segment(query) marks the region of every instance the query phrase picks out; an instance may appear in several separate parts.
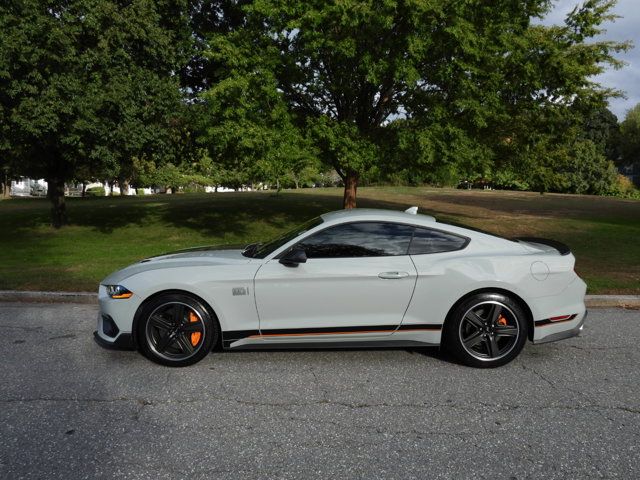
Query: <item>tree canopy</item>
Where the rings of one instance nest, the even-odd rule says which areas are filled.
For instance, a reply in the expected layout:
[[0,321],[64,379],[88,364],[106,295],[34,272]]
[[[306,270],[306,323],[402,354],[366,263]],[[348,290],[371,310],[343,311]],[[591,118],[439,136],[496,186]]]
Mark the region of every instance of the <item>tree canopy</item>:
[[620,133],[621,139],[620,143],[621,163],[628,165],[640,163],[640,103],[631,108],[627,113],[624,120],[620,126]]
[[615,56],[630,44],[596,39],[604,23],[615,20],[612,0],[587,0],[570,12],[562,25],[545,26],[540,21],[552,6],[550,0],[429,0],[10,0],[0,5],[0,161],[3,172],[47,178],[54,226],[65,222],[64,184],[74,179],[117,179],[121,187],[129,182],[181,187],[193,182],[210,182],[236,187],[263,181],[280,186],[284,180],[296,182],[315,171],[333,169],[343,179],[345,208],[355,207],[358,184],[373,179],[450,184],[461,179],[490,179],[500,187],[606,194],[616,175],[611,162],[635,155],[630,139],[621,151],[617,139],[634,137],[632,119],[620,128],[605,106],[608,98],[622,93],[598,85],[592,78],[605,69],[622,66]]
[[[516,168],[545,141],[547,122],[571,123],[570,108],[577,99],[600,105],[614,92],[600,87],[590,79],[607,65],[620,66],[613,54],[627,48],[628,44],[593,40],[603,22],[611,19],[611,1],[589,0],[569,14],[564,25],[548,27],[531,21],[546,14],[551,4],[545,0],[516,1],[512,0],[456,2],[445,1],[391,0],[385,2],[346,0],[341,2],[258,0],[244,7],[245,19],[236,29],[215,35],[208,51],[224,64],[249,59],[250,68],[222,76],[221,82],[245,83],[256,76],[269,77],[292,120],[317,149],[322,160],[336,170],[345,183],[344,207],[354,207],[358,179],[373,168],[437,169],[446,164],[456,164],[459,169],[481,174],[506,165]],[[256,107],[263,99],[253,96]]]
[[20,174],[46,178],[49,185],[49,196],[53,204],[52,223],[57,227],[65,222],[64,184],[81,171],[96,177],[103,175],[117,177],[127,170],[135,156],[165,156],[174,148],[169,134],[181,101],[178,77],[174,74],[189,54],[189,31],[182,28],[180,2],[140,0],[128,1],[80,0],[59,1],[17,0],[3,3],[0,7],[0,100],[2,107],[2,157],[18,165]]

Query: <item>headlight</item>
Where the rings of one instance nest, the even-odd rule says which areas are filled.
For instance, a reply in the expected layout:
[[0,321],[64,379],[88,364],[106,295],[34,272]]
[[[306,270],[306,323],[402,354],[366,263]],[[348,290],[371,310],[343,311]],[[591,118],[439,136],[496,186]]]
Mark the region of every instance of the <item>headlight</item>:
[[111,298],[116,299],[128,299],[134,294],[124,287],[120,285],[105,285],[108,294]]

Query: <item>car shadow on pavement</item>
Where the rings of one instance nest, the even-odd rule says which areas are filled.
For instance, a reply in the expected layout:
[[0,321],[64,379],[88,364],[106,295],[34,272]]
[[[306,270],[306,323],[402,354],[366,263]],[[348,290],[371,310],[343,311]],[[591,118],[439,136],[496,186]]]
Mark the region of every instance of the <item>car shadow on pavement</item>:
[[227,350],[223,350],[219,348],[214,349],[211,353],[221,353],[225,355],[232,354],[255,353],[300,353],[323,352],[370,352],[391,351],[406,352],[412,355],[421,355],[441,362],[462,365],[457,359],[441,349],[437,346],[417,347],[395,347],[397,346],[386,347],[382,346],[378,347],[365,346],[367,347],[356,347],[352,346],[346,347],[333,346],[329,347],[312,347],[300,345],[302,346],[270,347],[249,347]]

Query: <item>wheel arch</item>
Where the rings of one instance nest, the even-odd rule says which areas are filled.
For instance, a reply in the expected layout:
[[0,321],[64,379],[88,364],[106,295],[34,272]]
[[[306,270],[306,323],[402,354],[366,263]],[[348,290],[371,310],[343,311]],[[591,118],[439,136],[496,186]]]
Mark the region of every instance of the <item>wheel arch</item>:
[[443,327],[443,335],[446,330],[444,327],[451,319],[451,315],[458,305],[459,305],[467,299],[474,295],[486,293],[498,293],[509,297],[518,303],[526,314],[527,327],[528,333],[528,339],[532,342],[534,331],[534,324],[532,310],[524,299],[512,291],[504,288],[496,287],[484,287],[468,292],[457,300],[451,307],[447,313]]
[[[189,296],[195,299],[202,304],[202,305],[212,317],[213,320],[218,323],[218,327],[222,333],[219,317],[209,303],[200,296],[190,291],[178,289],[164,289],[156,292],[148,296],[138,307],[134,315],[132,326],[132,338],[135,345],[139,346],[137,335],[138,328],[138,324],[142,315],[142,312],[147,304],[162,295],[177,294]],[[220,335],[213,347],[217,349],[221,345],[222,339],[222,335]]]

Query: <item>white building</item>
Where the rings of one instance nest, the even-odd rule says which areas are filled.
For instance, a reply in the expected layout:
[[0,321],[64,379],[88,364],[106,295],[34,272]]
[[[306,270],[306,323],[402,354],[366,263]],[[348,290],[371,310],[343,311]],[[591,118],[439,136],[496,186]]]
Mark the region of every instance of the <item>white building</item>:
[[43,179],[36,180],[28,178],[19,178],[21,179],[11,181],[10,195],[18,197],[33,196],[46,196],[48,187],[47,182]]
[[[24,177],[11,182],[10,196],[15,197],[42,196],[47,196],[48,183],[43,179],[36,180]],[[120,195],[120,187],[116,184],[111,187],[108,182],[93,182],[85,184],[85,190],[92,188],[103,188],[106,196],[111,195],[112,191],[114,195]],[[156,193],[167,193],[164,188],[152,189],[154,188],[132,188],[128,187],[123,194],[134,196],[138,194],[150,195]],[[252,187],[246,186],[236,189],[220,186],[205,186],[204,191],[208,193],[219,192],[252,191]],[[82,184],[65,184],[65,196],[80,196],[82,192]],[[260,183],[256,187],[257,190],[265,190],[269,188],[268,185]]]

